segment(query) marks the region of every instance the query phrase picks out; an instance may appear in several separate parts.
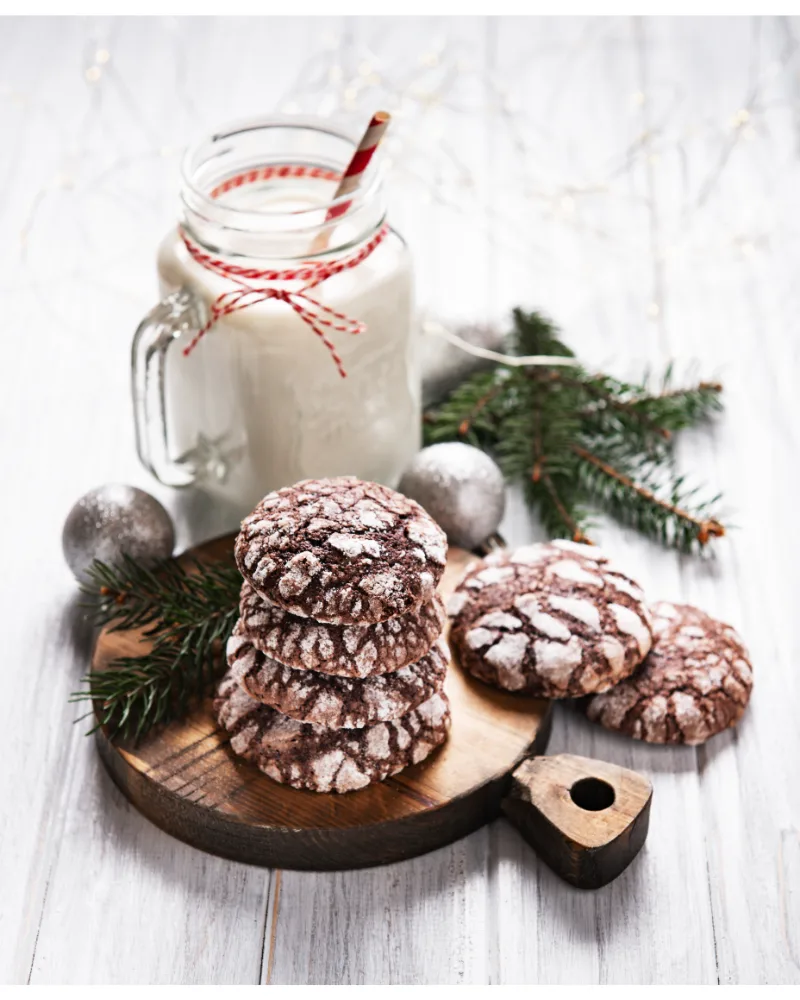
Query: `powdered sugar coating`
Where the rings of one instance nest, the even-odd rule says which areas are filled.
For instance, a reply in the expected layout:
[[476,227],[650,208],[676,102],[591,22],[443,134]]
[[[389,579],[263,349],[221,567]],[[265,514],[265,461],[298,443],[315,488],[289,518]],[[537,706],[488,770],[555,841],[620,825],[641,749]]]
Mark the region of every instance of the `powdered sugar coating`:
[[379,623],[364,625],[337,625],[317,622],[293,615],[276,605],[266,601],[245,581],[241,589],[240,610],[242,624],[254,646],[268,656],[286,666],[345,677],[365,678],[394,671],[420,659],[430,648],[445,627],[446,615],[441,597],[435,593],[432,600],[404,614]]
[[396,671],[371,677],[364,680],[338,677],[307,670],[298,670],[282,665],[256,649],[240,621],[227,645],[227,658],[230,671],[251,697],[298,721],[309,722],[328,728],[359,728],[378,722],[399,718],[426,700],[443,687],[449,656],[448,650],[442,638],[419,660]]
[[243,522],[234,550],[239,570],[261,596],[293,614],[332,624],[359,624],[376,623],[407,612],[431,600],[446,564],[446,535],[417,503],[389,488],[350,477],[306,481],[268,494]]
[[644,662],[632,675],[610,691],[594,696],[586,705],[587,717],[607,727],[648,742],[697,745],[738,722],[749,701],[753,681],[750,660],[742,641],[732,628],[692,606],[661,602],[652,606],[654,645]]
[[443,692],[438,692],[401,718],[390,722],[381,722],[357,730],[341,729],[335,730],[293,720],[251,698],[229,671],[220,684],[214,708],[219,724],[230,733],[230,744],[233,752],[256,765],[271,778],[296,788],[319,792],[349,792],[382,780],[410,765],[424,759],[446,740],[450,722],[449,702]]
[[549,698],[577,697],[606,690],[636,669],[652,645],[650,618],[639,586],[612,566],[597,547],[559,541],[523,547],[511,552],[499,551],[470,565],[447,604],[452,621],[451,636],[463,667],[479,678],[498,687]]

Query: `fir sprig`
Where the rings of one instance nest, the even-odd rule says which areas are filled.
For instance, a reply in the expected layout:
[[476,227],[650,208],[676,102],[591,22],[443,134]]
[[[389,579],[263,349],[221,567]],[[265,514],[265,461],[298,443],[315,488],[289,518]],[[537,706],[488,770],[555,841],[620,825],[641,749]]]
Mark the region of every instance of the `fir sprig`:
[[[549,535],[586,541],[592,507],[605,510],[649,536],[685,552],[701,547],[725,533],[717,512],[718,496],[705,501],[674,472],[673,433],[707,418],[721,409],[721,385],[709,381],[675,389],[671,365],[654,391],[648,379],[633,384],[608,375],[587,372],[576,360],[575,365],[519,367],[499,364],[494,370],[471,376],[425,417],[426,443],[460,439],[493,453],[509,481],[522,483],[527,500],[538,512]],[[510,354],[575,357],[553,324],[542,315],[514,310],[514,327],[506,346]]]
[[103,671],[91,671],[84,679],[85,690],[73,693],[71,701],[93,701],[97,709],[98,725],[108,725],[114,735],[137,739],[156,724],[184,716],[193,701],[207,695],[221,671],[223,649],[238,616],[238,602],[241,579],[235,566],[224,563],[193,563],[186,566],[169,559],[151,569],[126,556],[118,567],[95,561],[89,572],[89,582],[83,587],[94,621],[115,631],[139,628],[150,648],[140,656],[119,658]]

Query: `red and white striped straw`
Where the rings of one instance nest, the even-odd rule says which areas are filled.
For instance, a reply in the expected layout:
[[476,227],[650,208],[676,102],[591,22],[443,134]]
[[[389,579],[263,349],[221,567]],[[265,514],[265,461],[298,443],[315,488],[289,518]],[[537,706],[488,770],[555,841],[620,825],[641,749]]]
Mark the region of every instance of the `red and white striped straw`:
[[[353,192],[360,186],[363,175],[369,164],[390,123],[391,117],[388,112],[379,111],[374,114],[351,159],[342,176],[334,196],[335,201]],[[329,208],[325,218],[325,224],[346,213],[352,203],[349,199]],[[327,230],[318,235],[312,246],[312,251],[316,253],[322,252],[327,246],[329,234]]]

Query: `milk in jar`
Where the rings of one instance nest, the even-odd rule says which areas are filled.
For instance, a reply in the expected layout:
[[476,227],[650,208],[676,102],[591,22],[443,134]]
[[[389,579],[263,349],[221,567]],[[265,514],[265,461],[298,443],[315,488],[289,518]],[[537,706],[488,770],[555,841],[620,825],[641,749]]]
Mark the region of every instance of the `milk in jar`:
[[[237,519],[245,515],[265,493],[302,479],[348,474],[394,486],[420,444],[420,388],[412,323],[412,278],[408,248],[387,222],[379,168],[370,167],[344,213],[331,220],[329,210],[337,179],[353,150],[352,141],[323,122],[278,119],[237,125],[205,141],[186,154],[181,218],[159,247],[157,266],[162,301],[140,325],[134,345],[134,405],[140,458],[161,481],[176,486],[194,485],[218,498]],[[212,306],[234,301],[240,307],[219,317],[195,344],[197,333],[210,321]],[[304,293],[307,279],[293,277],[315,267],[328,277]],[[333,326],[306,321],[308,316],[330,320]],[[317,331],[332,343],[339,365]],[[290,302],[275,293],[283,291],[296,294]]]

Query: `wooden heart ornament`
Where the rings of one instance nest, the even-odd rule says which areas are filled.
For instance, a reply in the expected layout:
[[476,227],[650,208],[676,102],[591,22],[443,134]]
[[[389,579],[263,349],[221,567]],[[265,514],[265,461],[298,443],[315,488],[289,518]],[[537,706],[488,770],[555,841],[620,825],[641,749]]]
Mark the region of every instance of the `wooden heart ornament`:
[[648,831],[652,786],[646,778],[636,772],[606,762],[569,754],[529,757],[513,773],[510,794],[502,801],[502,810],[544,861],[561,877],[578,888],[596,889],[616,878],[632,861],[643,845]]

